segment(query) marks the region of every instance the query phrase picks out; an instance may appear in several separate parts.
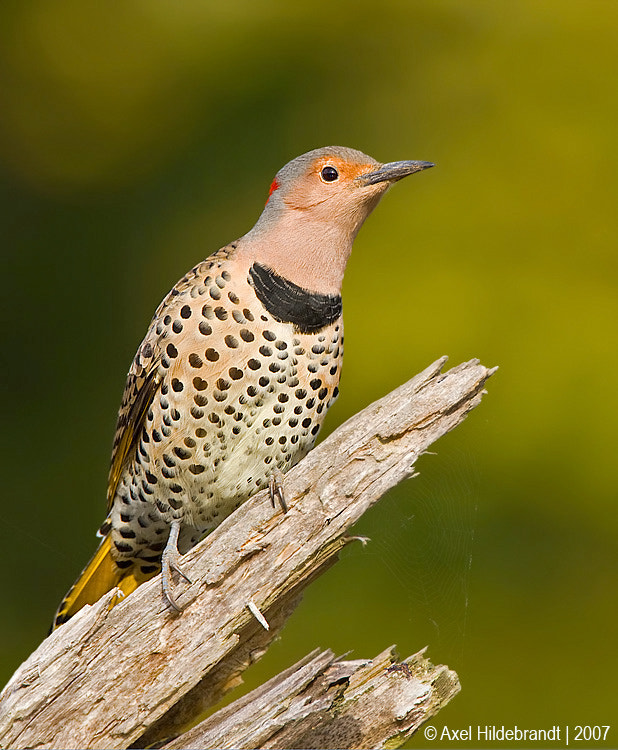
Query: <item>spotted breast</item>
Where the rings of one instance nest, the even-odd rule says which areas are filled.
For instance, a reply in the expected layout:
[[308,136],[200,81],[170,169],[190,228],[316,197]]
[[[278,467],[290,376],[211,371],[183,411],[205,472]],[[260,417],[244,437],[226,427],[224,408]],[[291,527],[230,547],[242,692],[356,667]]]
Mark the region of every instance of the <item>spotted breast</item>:
[[[135,459],[122,465],[111,504],[111,515],[102,532],[111,531],[116,562],[121,568],[138,564],[143,575],[157,572],[172,520],[182,521],[178,547],[182,554],[258,489],[265,486],[274,469],[284,473],[312,448],[328,407],[337,396],[343,345],[343,328],[340,297],[312,294],[281,278],[265,267],[254,263],[243,274],[236,266],[233,244],[194,268],[171,292],[156,313],[150,329],[132,365],[117,430],[115,453],[119,451],[127,424],[136,418],[130,413],[139,387],[149,382],[154,396],[144,405],[140,429],[134,433]],[[290,310],[286,304],[292,294],[297,300]]]

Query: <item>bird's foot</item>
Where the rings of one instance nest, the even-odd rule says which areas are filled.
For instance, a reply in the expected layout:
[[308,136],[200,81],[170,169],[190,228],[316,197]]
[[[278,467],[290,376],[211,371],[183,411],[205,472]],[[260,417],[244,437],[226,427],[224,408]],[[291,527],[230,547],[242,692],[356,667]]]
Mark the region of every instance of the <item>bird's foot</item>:
[[275,468],[269,478],[269,496],[274,509],[276,506],[276,501],[278,501],[284,513],[287,512],[288,508],[285,498],[283,486],[283,474],[279,469]]
[[162,591],[166,600],[173,610],[177,612],[181,612],[182,608],[176,601],[172,592],[172,571],[181,576],[187,583],[192,584],[191,579],[184,573],[179,564],[180,556],[177,545],[181,525],[179,520],[174,520],[171,525],[170,532],[166,546],[162,554],[161,564],[162,570]]

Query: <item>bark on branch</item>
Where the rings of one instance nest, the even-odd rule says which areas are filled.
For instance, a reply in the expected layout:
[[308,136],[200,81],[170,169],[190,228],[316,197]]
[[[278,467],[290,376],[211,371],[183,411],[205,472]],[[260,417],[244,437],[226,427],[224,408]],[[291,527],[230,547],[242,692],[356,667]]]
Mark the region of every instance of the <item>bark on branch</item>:
[[[142,747],[177,735],[180,729],[240,681],[241,672],[263,654],[299,601],[304,587],[336,561],[338,552],[351,540],[345,533],[386,491],[414,473],[414,461],[437,439],[460,423],[482,398],[485,381],[494,373],[473,360],[443,373],[444,357],[408,382],[347,421],[285,476],[284,489],[289,508],[286,514],[272,508],[264,491],[254,496],[183,558],[183,569],[194,583],[178,585],[183,613],[175,616],[162,600],[159,577],[143,585],[125,601],[108,612],[112,591],[92,607],[87,607],[47,638],[17,671],[0,695],[0,747],[23,748],[73,747],[106,748]],[[323,714],[318,715],[319,725],[333,723],[325,702],[336,686],[363,684],[374,675],[365,662],[335,662],[329,653],[315,657],[324,668],[313,676],[313,689],[323,680]],[[386,671],[370,691],[359,692],[370,702],[381,698],[398,707],[402,677],[413,679],[411,665]],[[281,728],[268,737],[253,727],[265,747],[317,746],[307,733],[313,720],[299,714],[296,718],[307,722],[305,734],[285,734]],[[455,674],[439,667],[437,675],[449,674],[449,689],[437,690],[427,704],[435,711],[458,690]],[[398,741],[393,733],[350,740],[349,747],[378,747],[388,740],[392,748]],[[400,720],[401,743],[414,726],[408,724],[414,701],[393,715],[408,717]],[[428,675],[433,668],[417,656],[411,661]],[[348,676],[340,683],[332,677],[343,668]],[[187,734],[170,746],[187,746]],[[384,653],[374,660],[384,672]],[[356,730],[366,725],[353,713]],[[427,708],[419,722],[431,714]],[[254,738],[246,746],[259,746]],[[373,720],[365,729],[375,729]]]

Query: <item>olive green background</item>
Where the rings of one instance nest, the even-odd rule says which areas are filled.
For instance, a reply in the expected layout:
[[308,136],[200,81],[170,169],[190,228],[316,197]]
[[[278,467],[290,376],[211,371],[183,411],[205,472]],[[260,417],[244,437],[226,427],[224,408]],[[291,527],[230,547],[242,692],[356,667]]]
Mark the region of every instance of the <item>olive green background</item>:
[[[381,160],[433,160],[438,167],[407,179],[389,192],[358,237],[345,281],[346,355],[339,400],[329,415],[326,432],[445,353],[453,365],[476,356],[487,366],[500,365],[478,410],[417,463],[421,476],[392,491],[356,528],[373,541],[347,549],[337,566],[313,585],[277,643],[246,677],[252,687],[319,645],[365,658],[396,642],[402,657],[429,645],[428,656],[457,670],[464,689],[434,722],[439,730],[489,724],[530,728],[612,724],[616,703],[618,580],[616,463],[618,272],[618,2],[590,0],[522,1],[251,2],[247,0],[130,0],[97,4],[66,0],[5,0],[0,7],[0,147],[5,361],[3,498],[0,526],[0,684],[44,637],[55,607],[95,548],[94,532],[103,518],[110,444],[126,371],[155,307],[174,282],[193,264],[253,226],[273,175],[286,161],[311,148],[334,143],[358,148]],[[618,727],[612,727],[604,746],[618,744]],[[429,745],[420,734],[409,746]],[[457,746],[438,739],[431,747]]]

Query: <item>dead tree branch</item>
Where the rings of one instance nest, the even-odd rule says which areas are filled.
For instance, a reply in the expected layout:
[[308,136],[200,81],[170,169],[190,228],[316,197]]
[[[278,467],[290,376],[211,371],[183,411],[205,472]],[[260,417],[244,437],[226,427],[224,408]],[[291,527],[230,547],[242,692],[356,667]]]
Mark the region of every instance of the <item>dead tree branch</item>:
[[443,666],[435,667],[420,653],[398,663],[392,647],[371,660],[338,661],[330,651],[314,652],[292,667],[210,717],[164,746],[164,750],[176,748],[251,748],[258,750],[270,748],[396,748],[424,722],[440,710],[460,689],[457,675]]
[[272,509],[264,491],[254,496],[183,558],[183,569],[194,583],[184,587],[178,599],[185,609],[179,616],[171,613],[162,598],[159,577],[143,585],[125,601],[108,612],[112,591],[92,607],[87,607],[47,638],[18,670],[0,694],[0,747],[23,748],[79,747],[98,748],[142,747],[172,736],[240,681],[240,673],[263,653],[300,600],[304,587],[336,561],[338,552],[349,542],[346,532],[386,491],[414,473],[415,460],[439,437],[455,427],[481,401],[485,381],[494,373],[474,360],[442,373],[445,357],[402,386],[348,420],[285,476],[284,488],[289,507],[287,514]]

